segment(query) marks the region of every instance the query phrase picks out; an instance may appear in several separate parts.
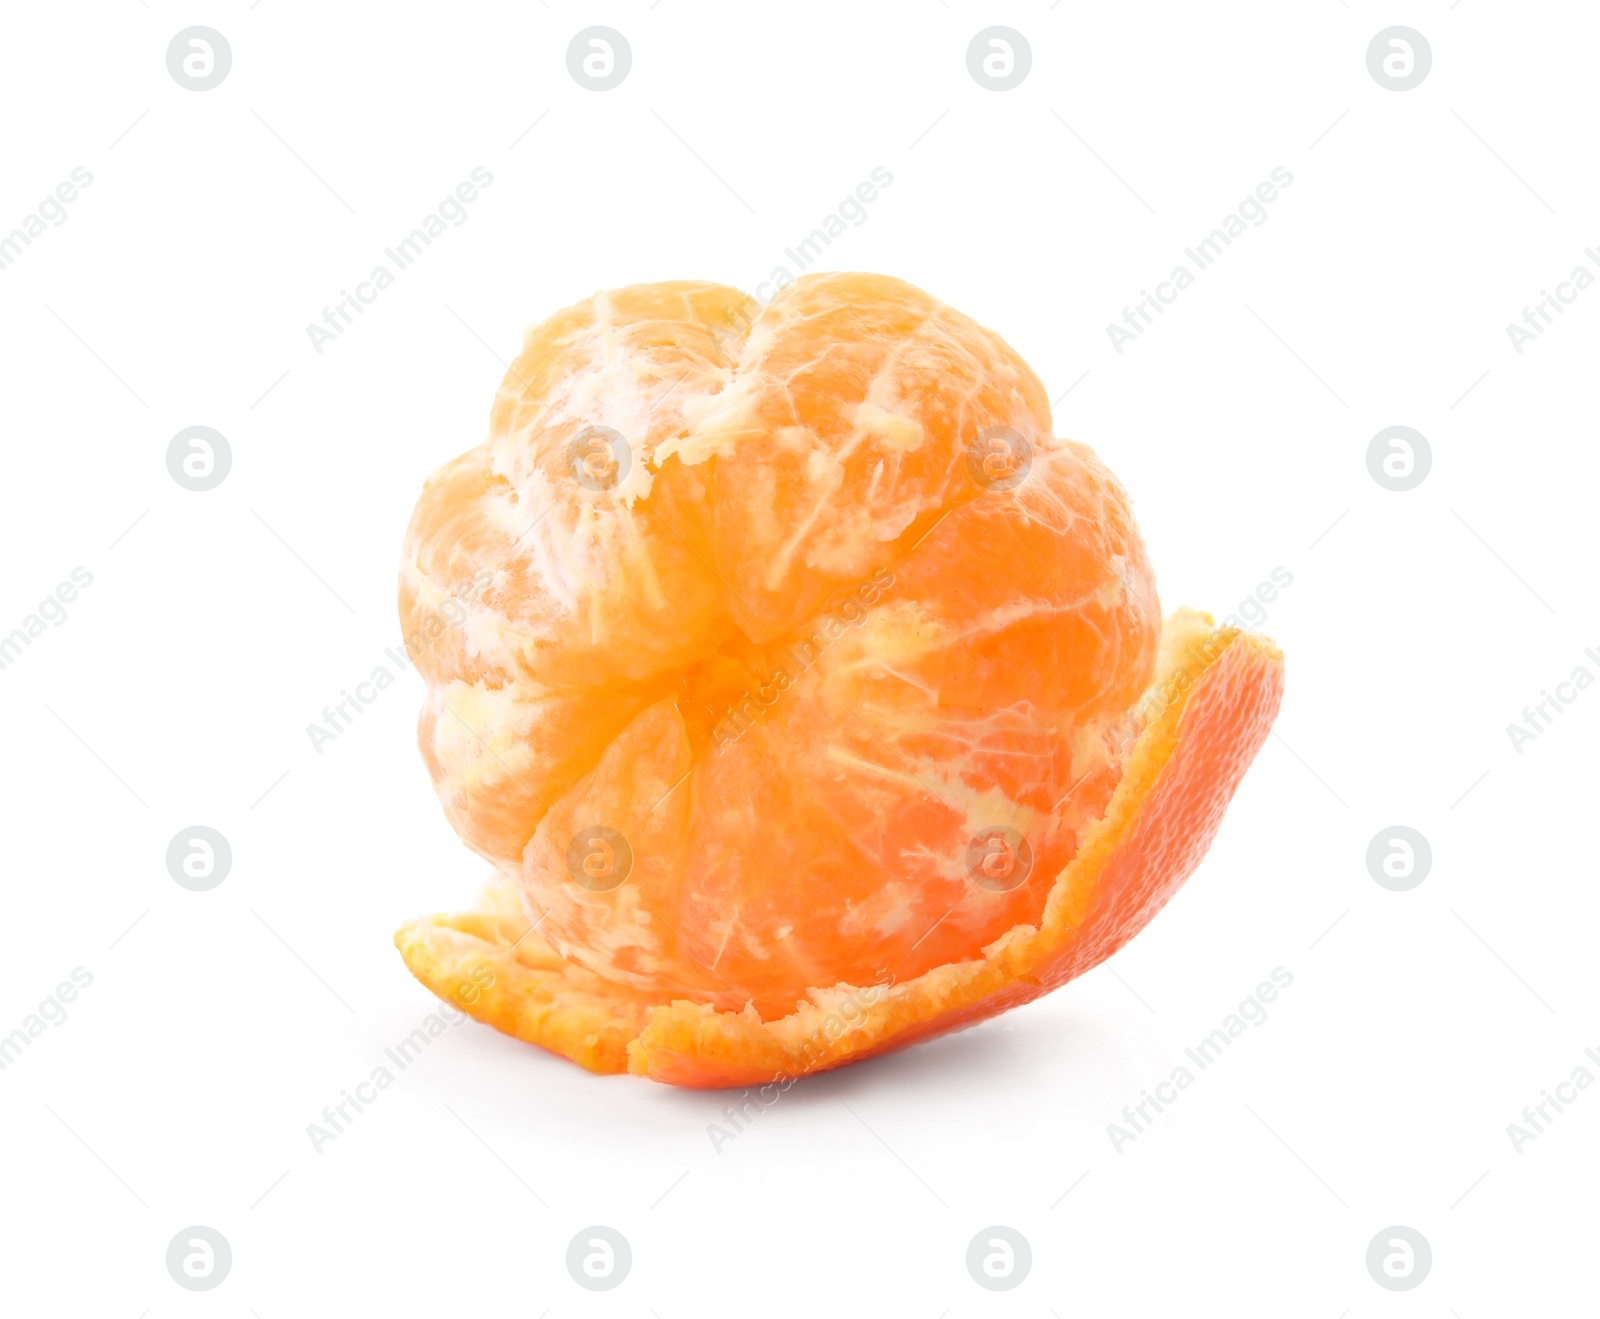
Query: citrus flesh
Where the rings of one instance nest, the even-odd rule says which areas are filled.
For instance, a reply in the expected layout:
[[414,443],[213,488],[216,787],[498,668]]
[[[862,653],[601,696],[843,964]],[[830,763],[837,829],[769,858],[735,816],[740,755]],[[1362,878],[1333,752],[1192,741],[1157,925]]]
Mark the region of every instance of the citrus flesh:
[[738,1085],[837,1065],[1010,1007],[1081,973],[1134,934],[1197,863],[1278,705],[1282,661],[1271,644],[1181,613],[1163,628],[1152,575],[1123,489],[1085,446],[1055,438],[1041,384],[1003,340],[911,286],[879,275],[804,276],[763,307],[722,285],[680,282],[605,292],[536,326],[499,389],[487,440],[430,479],[408,528],[400,579],[401,626],[428,691],[418,730],[423,755],[451,823],[498,875],[479,911],[409,924],[395,938],[417,978],[482,1020],[599,1071],[631,1070],[682,1085]]

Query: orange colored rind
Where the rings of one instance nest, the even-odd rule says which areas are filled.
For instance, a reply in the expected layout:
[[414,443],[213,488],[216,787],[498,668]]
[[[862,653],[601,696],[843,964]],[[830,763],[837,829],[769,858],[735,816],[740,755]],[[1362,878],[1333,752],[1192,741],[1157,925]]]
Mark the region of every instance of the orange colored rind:
[[1140,931],[1193,871],[1215,835],[1228,802],[1271,727],[1283,692],[1283,658],[1271,641],[1230,628],[1213,628],[1205,615],[1182,611],[1167,619],[1154,678],[1123,731],[1132,744],[1107,806],[1051,886],[1038,924],[1017,924],[983,949],[981,958],[951,962],[906,980],[812,989],[791,1014],[764,1021],[751,1004],[738,1013],[683,999],[665,1000],[609,982],[563,959],[538,937],[510,885],[492,886],[483,911],[416,921],[396,934],[396,943],[417,979],[479,1020],[598,1072],[628,1072],[684,1087],[724,1087],[763,1084],[827,1070],[967,1025],[1038,997],[1099,964]]
[[560,957],[539,937],[510,883],[498,878],[488,883],[480,897],[481,908],[466,913],[430,916],[409,923],[396,932],[395,943],[412,974],[437,995],[478,1020],[506,1034],[553,1051],[594,1072],[608,1073],[626,1070],[628,1044],[644,1027],[647,1006],[633,994]]

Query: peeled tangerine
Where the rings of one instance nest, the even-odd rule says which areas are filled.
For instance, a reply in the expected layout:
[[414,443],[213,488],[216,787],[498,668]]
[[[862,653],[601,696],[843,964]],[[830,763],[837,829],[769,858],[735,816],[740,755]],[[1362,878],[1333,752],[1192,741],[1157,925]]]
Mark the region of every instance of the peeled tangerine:
[[1056,438],[1041,382],[1000,337],[906,283],[871,274],[803,276],[765,305],[716,283],[669,282],[600,293],[534,327],[497,393],[486,441],[443,467],[426,484],[406,533],[398,602],[409,653],[427,684],[419,744],[450,823],[497,872],[479,910],[409,923],[395,941],[417,979],[481,1021],[596,1070],[708,1088],[774,1082],[872,1056],[1026,1003],[1098,964],[1140,930],[1198,864],[1281,702],[1282,656],[1271,642],[1183,610],[1162,623],[1152,573],[1123,488],[1086,446]]

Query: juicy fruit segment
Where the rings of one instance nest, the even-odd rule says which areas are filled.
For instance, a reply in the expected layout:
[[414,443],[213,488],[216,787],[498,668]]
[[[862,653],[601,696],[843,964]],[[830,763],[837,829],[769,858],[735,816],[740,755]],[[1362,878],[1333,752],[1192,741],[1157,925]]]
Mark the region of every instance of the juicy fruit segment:
[[[1091,966],[1139,929],[1194,865],[1277,708],[1282,663],[1269,645],[1179,614],[1163,632],[1150,568],[1123,490],[1086,447],[1054,438],[1040,382],[998,337],[908,285],[876,275],[805,276],[764,307],[721,285],[680,282],[603,293],[536,326],[499,390],[487,442],[439,470],[424,489],[407,533],[399,590],[407,646],[428,685],[418,739],[448,818],[500,876],[482,911],[413,923],[396,940],[417,977],[479,1018],[599,1071],[631,1070],[681,1084],[737,1084],[836,1065],[1023,1002]],[[849,1031],[816,1043],[845,1013]]]

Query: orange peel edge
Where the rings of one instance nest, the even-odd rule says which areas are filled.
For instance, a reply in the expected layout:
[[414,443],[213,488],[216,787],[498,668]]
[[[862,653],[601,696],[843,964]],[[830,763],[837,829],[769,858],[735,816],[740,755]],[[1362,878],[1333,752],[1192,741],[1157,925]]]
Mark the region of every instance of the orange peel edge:
[[1038,925],[1017,925],[983,949],[981,957],[943,965],[905,982],[812,989],[791,1015],[764,1022],[751,1006],[735,1013],[685,1000],[664,1000],[609,981],[566,960],[539,937],[509,880],[492,881],[474,912],[423,917],[397,930],[394,942],[414,976],[437,995],[496,1030],[566,1057],[594,1073],[630,1073],[683,1087],[725,1088],[782,1082],[868,1058],[967,1025],[1037,998],[1104,961],[1142,929],[1192,873],[1211,843],[1234,791],[1270,731],[1284,692],[1283,655],[1269,638],[1213,625],[1207,615],[1179,610],[1166,623],[1156,676],[1138,707],[1145,721],[1126,758],[1123,775],[1101,819],[1086,832],[1076,856],[1056,877]]

